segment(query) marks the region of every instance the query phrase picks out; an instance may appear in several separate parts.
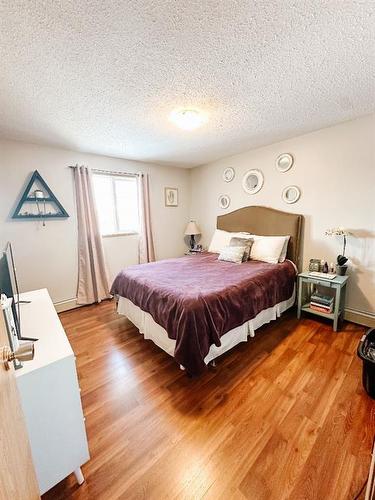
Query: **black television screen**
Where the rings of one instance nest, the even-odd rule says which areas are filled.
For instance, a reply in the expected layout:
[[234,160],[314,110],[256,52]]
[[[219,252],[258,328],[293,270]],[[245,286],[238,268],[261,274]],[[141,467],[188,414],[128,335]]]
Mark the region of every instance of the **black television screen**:
[[8,241],[5,248],[0,255],[0,294],[5,294],[9,298],[13,298],[12,305],[13,314],[17,330],[17,336],[21,339],[20,317],[19,292],[17,279],[12,247]]

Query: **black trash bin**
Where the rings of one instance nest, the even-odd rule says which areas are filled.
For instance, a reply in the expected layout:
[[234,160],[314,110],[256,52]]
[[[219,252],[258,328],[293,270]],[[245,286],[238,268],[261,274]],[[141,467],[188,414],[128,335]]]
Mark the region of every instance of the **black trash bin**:
[[362,376],[363,386],[369,396],[373,399],[375,399],[375,329],[370,329],[361,339],[357,351],[358,356],[362,359],[363,363]]

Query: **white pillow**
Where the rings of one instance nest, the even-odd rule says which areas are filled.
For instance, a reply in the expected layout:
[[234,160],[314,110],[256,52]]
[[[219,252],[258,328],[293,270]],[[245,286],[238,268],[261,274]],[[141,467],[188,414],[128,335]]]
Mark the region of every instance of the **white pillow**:
[[250,258],[253,260],[257,260],[266,262],[271,263],[278,263],[285,243],[285,236],[278,237],[268,236],[261,237],[255,237],[254,242],[251,249]]
[[285,240],[283,248],[280,255],[279,260],[280,263],[285,261],[286,259],[288,246],[290,238],[290,236],[285,236]]
[[216,229],[212,238],[209,246],[208,251],[214,253],[220,253],[224,247],[229,246],[231,238],[233,237],[250,238],[250,235],[248,233],[236,232],[229,232],[218,229]]
[[[285,262],[287,253],[289,241],[290,239],[290,235],[287,235],[282,237],[285,238],[284,246],[283,247],[279,258],[279,262]],[[269,237],[257,235],[251,235],[251,236],[254,240],[262,238],[271,238]]]
[[244,254],[246,250],[246,246],[228,246],[223,248],[219,255],[218,260],[231,262],[235,263],[240,264],[242,263]]

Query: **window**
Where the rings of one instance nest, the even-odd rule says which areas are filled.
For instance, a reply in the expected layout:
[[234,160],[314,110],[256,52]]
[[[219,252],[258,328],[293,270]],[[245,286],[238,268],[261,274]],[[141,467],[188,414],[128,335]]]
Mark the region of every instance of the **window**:
[[138,186],[136,177],[129,176],[98,174],[93,174],[93,185],[101,233],[103,236],[127,233],[139,233],[139,228]]

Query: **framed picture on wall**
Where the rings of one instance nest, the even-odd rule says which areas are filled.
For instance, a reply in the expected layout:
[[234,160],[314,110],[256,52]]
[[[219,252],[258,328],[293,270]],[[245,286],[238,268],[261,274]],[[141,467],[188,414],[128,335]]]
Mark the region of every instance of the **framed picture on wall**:
[[165,206],[168,207],[177,207],[178,205],[178,190],[177,188],[165,187],[164,191],[165,193]]

